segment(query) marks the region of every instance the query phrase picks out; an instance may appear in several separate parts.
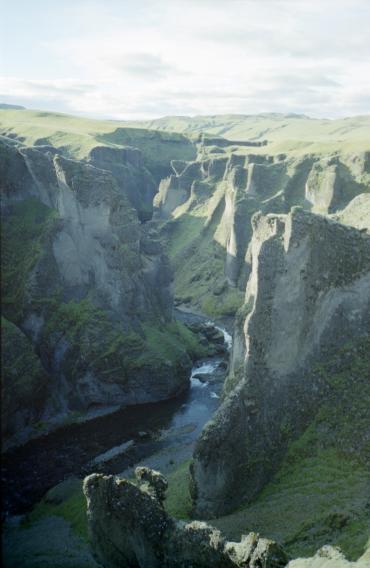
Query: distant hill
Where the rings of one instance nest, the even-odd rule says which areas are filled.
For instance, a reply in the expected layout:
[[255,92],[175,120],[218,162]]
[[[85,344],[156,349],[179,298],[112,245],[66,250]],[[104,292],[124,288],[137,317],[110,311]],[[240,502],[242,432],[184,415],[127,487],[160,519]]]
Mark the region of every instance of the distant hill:
[[276,153],[283,151],[312,152],[339,149],[351,150],[370,149],[370,115],[349,117],[338,119],[314,119],[304,115],[292,114],[264,113],[255,115],[216,115],[188,117],[184,116],[163,117],[157,120],[129,122],[130,125],[153,129],[181,132],[188,135],[192,135],[204,132],[211,135],[222,136],[231,140],[244,140],[261,141],[265,139],[269,140],[269,147],[264,149],[270,153]]
[[20,105],[16,105],[4,103],[0,103],[0,109],[3,109],[8,110],[6,109],[13,110],[25,110],[25,107],[24,107]]
[[292,152],[299,154],[339,151],[359,151],[370,150],[370,115],[349,117],[340,119],[314,119],[304,115],[269,113],[254,115],[216,115],[188,117],[184,116],[170,116],[148,121],[120,121],[89,119],[59,113],[25,110],[18,110],[0,105],[0,134],[15,137],[27,144],[37,144],[46,143],[67,149],[72,157],[82,158],[98,143],[106,145],[124,144],[137,145],[142,149],[137,138],[141,138],[137,129],[156,130],[166,134],[169,143],[177,145],[174,137],[182,134],[192,138],[204,133],[214,137],[222,136],[230,140],[239,141],[247,140],[256,141],[268,140],[267,146],[256,149],[257,153],[278,154],[284,152]]

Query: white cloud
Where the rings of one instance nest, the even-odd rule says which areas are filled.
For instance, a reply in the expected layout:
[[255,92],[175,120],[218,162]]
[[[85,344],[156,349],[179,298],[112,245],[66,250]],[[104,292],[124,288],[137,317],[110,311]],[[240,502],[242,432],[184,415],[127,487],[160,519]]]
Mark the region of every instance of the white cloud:
[[[60,101],[68,111],[121,118],[150,118],[166,114],[252,113],[269,111],[306,113],[315,116],[337,116],[369,112],[370,70],[370,35],[367,30],[370,16],[369,0],[143,0],[139,2],[133,0],[98,2],[77,0],[65,5],[65,17],[79,29],[79,33],[64,30],[51,39],[35,29],[35,39],[55,63],[55,72],[42,76],[43,68],[33,61],[35,79],[4,77],[0,91],[3,95],[29,101]],[[57,71],[62,61],[68,69],[68,76],[60,77]]]

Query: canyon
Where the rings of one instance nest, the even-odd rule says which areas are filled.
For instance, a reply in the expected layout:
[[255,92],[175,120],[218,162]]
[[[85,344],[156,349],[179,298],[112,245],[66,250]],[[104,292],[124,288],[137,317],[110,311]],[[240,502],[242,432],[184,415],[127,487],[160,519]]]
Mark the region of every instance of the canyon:
[[[75,539],[70,564],[55,551],[53,566],[207,566],[324,567],[367,566],[370,423],[368,417],[370,362],[370,151],[367,117],[328,121],[293,115],[275,115],[173,118],[137,123],[102,122],[49,113],[0,108],[0,167],[2,231],[2,436],[8,478],[18,478],[20,527],[7,524],[7,543],[19,542],[41,522],[49,522],[54,509],[68,531],[75,522],[59,510],[72,499],[83,527],[80,555]],[[32,454],[45,457],[48,440],[62,447],[63,436],[86,453],[76,466],[49,477],[36,465],[32,482],[22,473]],[[47,495],[72,475],[85,479],[89,533],[87,538],[86,504],[79,481],[54,503]],[[118,431],[94,447],[83,442],[110,427]],[[20,558],[10,552],[8,545],[7,566],[19,565]],[[32,554],[27,553],[24,566],[33,566]],[[341,486],[333,498],[333,481]],[[145,427],[146,411],[154,417]],[[350,560],[333,547],[340,545]],[[281,514],[293,520],[281,524]],[[151,533],[158,524],[160,536]]]

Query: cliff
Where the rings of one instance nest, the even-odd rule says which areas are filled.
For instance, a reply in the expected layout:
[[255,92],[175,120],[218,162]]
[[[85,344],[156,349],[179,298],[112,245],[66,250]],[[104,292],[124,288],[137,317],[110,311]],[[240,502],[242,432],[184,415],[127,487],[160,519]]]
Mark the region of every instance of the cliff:
[[[145,209],[154,186],[138,150],[110,151],[97,148],[90,154],[90,163],[67,159],[50,146],[35,148],[7,142],[0,145],[0,173],[2,196],[3,313],[18,329],[17,333],[25,344],[31,340],[38,363],[49,378],[46,390],[42,381],[41,398],[28,396],[29,408],[24,407],[24,418],[10,418],[4,425],[7,439],[20,431],[15,425],[36,425],[37,418],[49,421],[98,406],[122,405],[161,400],[177,395],[188,387],[191,363],[188,353],[194,356],[198,349],[190,331],[172,321],[172,273],[155,229],[151,222],[141,225],[138,216],[142,210],[132,208],[136,198]],[[21,405],[23,395],[17,391],[11,405]],[[11,374],[23,373],[15,362]],[[5,390],[11,385],[10,377],[4,377]],[[141,188],[147,197],[147,203],[140,193]],[[105,165],[104,170],[92,164]],[[5,401],[12,397],[5,393]]]
[[[227,152],[216,146],[211,152],[208,146],[198,143],[198,160],[190,162],[172,162],[173,174],[162,181],[155,199],[155,211],[162,224],[162,233],[168,244],[170,257],[175,269],[175,292],[178,302],[192,305],[211,315],[233,315],[243,300],[243,293],[251,268],[248,248],[252,235],[251,218],[255,212],[287,214],[292,206],[300,206],[308,211],[328,215],[340,215],[345,208],[349,208],[342,220],[350,224],[355,222],[355,198],[366,199],[370,186],[369,153],[347,154],[334,154],[328,157],[321,154],[296,155],[292,152],[274,155],[250,153],[250,149],[234,146]],[[349,206],[354,201],[352,214]]]
[[[256,496],[276,471],[288,447],[288,442],[297,438],[309,424],[330,389],[319,368],[324,361],[337,357],[336,366],[341,368],[339,351],[351,341],[355,354],[358,347],[370,331],[370,238],[367,234],[295,207],[288,215],[254,215],[253,220],[253,237],[250,245],[251,271],[246,289],[245,303],[237,315],[232,360],[232,371],[227,383],[223,404],[203,432],[195,451],[192,469],[195,509],[199,516],[217,516],[233,509],[243,500],[249,500]],[[370,364],[366,347],[360,361],[369,370]],[[363,440],[364,445],[369,434],[366,429]],[[364,451],[361,445],[356,447],[360,455]]]

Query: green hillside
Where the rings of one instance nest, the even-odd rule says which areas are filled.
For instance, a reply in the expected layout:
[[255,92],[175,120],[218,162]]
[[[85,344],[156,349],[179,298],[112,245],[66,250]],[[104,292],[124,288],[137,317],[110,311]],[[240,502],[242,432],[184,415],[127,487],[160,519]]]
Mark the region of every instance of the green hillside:
[[[27,144],[38,144],[45,143],[64,148],[75,158],[84,158],[97,143],[115,147],[123,145],[133,145],[139,147],[148,158],[153,151],[158,154],[158,139],[160,143],[159,152],[166,154],[163,145],[174,154],[171,159],[192,159],[194,150],[192,146],[183,135],[191,137],[202,132],[216,136],[222,136],[231,140],[250,140],[257,141],[268,140],[267,146],[252,149],[257,153],[267,153],[292,152],[296,153],[321,152],[340,150],[357,152],[370,149],[370,115],[358,116],[339,119],[315,119],[300,115],[289,115],[270,113],[255,115],[218,115],[187,117],[183,116],[175,116],[146,121],[121,121],[88,119],[59,113],[25,110],[0,110],[0,133],[21,138]],[[148,138],[147,129],[161,131],[159,138]]]
[[256,149],[257,152],[270,153],[285,151],[305,152],[309,151],[316,152],[339,149],[344,150],[365,150],[370,148],[370,115],[351,117],[333,120],[329,119],[315,119],[300,115],[289,115],[270,113],[255,115],[218,115],[187,117],[166,117],[156,120],[144,122],[132,122],[131,125],[160,130],[181,132],[188,135],[202,132],[227,138],[231,140],[250,140],[259,141],[267,139],[269,144],[261,149]]
[[157,178],[163,177],[168,174],[169,161],[173,159],[181,159],[190,160],[195,158],[196,151],[194,146],[185,135],[172,132],[149,132],[142,127],[138,128],[129,127],[123,122],[96,120],[77,117],[65,114],[26,110],[4,110],[0,108],[0,135],[11,137],[27,145],[51,145],[61,150],[65,156],[77,159],[85,159],[94,146],[101,145],[116,148],[131,146],[139,148],[143,153],[145,163]]

